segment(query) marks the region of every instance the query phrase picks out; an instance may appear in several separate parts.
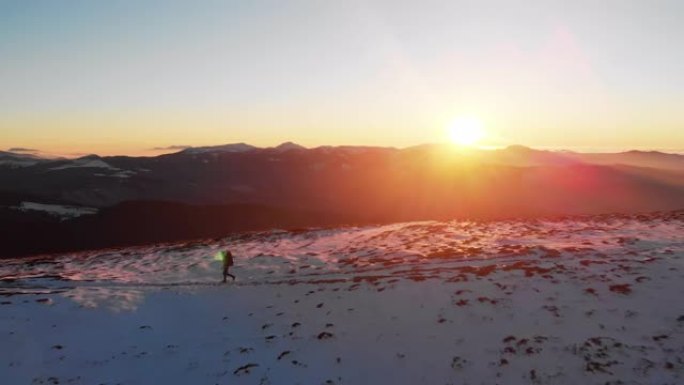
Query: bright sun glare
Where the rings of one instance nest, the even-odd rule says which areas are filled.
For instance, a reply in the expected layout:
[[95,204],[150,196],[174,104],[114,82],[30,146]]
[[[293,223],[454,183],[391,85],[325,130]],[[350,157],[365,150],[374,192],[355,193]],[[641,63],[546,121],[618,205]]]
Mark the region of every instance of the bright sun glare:
[[457,145],[466,146],[472,146],[484,138],[485,134],[481,120],[475,117],[459,117],[452,122],[448,129],[450,140]]

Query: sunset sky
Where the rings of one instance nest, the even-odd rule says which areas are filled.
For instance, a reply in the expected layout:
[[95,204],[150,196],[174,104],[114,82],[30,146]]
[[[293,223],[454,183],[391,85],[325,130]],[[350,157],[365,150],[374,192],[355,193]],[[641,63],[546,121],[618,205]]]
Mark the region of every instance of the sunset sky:
[[448,141],[451,121],[478,118],[486,133],[479,144],[490,146],[517,144],[543,148],[684,150],[684,1],[351,1],[0,1],[0,7],[0,149],[23,147],[56,154],[153,154],[152,148],[176,145],[209,145],[236,142],[267,146],[290,140],[307,146],[348,144],[404,147],[423,143]]

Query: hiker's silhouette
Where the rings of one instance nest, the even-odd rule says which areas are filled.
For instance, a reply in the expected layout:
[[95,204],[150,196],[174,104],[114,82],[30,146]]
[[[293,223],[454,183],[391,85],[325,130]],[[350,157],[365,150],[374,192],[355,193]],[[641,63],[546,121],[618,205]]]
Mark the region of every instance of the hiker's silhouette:
[[222,252],[223,266],[223,283],[227,283],[227,277],[229,276],[234,280],[237,278],[229,272],[230,267],[234,265],[233,257],[231,252],[227,250]]

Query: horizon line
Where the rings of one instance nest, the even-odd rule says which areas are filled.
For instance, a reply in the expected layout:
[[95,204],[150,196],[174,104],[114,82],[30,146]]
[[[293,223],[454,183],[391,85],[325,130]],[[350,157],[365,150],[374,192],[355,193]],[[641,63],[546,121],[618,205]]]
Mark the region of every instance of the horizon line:
[[[266,146],[260,146],[252,145],[246,142],[235,142],[195,146],[187,145],[177,145],[161,146],[125,152],[101,155],[95,152],[62,153],[45,151],[38,149],[32,149],[15,146],[0,151],[20,155],[35,156],[47,159],[57,159],[61,158],[74,159],[92,155],[104,157],[120,156],[139,157],[151,157],[179,153],[190,149],[215,148],[236,145],[252,146],[254,150],[274,149],[287,144],[295,145],[307,150],[329,147],[336,148],[350,147],[355,148],[373,148],[402,150],[424,146],[452,146],[456,148],[483,151],[492,151],[515,147],[521,147],[539,151],[564,152],[571,152],[589,154],[615,154],[633,151],[648,152],[658,152],[676,155],[684,155],[684,149],[680,148],[646,147],[611,146],[532,146],[520,144],[500,145],[459,146],[449,143],[423,143],[401,147],[397,146],[385,146],[379,145],[355,144],[326,144],[308,147],[299,144],[293,141],[287,141],[276,145]],[[148,152],[151,155],[143,155]]]

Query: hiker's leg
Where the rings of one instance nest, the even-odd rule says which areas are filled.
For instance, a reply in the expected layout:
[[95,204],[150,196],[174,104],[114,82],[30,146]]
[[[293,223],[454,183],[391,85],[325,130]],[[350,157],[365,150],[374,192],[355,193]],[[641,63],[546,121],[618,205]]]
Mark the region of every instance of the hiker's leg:
[[237,278],[232,274],[228,273],[227,275],[231,277],[232,277],[233,281]]

